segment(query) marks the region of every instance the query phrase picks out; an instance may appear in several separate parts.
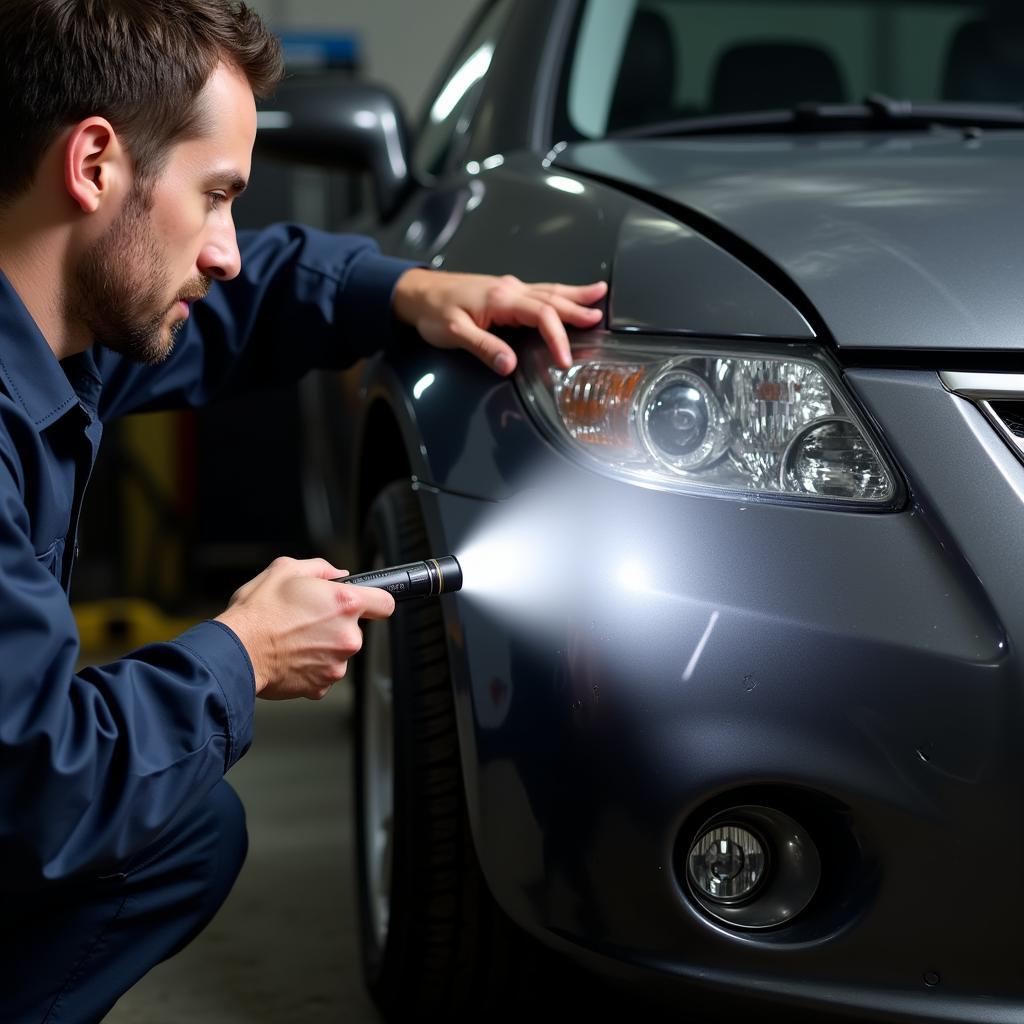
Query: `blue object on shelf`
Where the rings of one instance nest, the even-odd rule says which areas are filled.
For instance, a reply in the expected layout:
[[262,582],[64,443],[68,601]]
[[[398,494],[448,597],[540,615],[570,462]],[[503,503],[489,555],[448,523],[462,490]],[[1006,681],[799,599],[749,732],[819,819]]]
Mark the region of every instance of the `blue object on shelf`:
[[353,69],[358,66],[360,55],[360,42],[357,36],[309,32],[286,32],[277,33],[282,45],[286,65],[291,69]]

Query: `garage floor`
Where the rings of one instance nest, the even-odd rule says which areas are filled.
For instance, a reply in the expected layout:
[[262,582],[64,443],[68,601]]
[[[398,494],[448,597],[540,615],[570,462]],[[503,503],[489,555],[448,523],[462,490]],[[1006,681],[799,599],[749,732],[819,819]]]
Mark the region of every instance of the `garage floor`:
[[120,1000],[105,1024],[279,1024],[283,1021],[319,1024],[380,1022],[360,984],[353,897],[349,721],[352,690],[342,683],[323,701],[258,702],[254,746],[228,776],[247,807],[250,842],[248,860],[230,897],[206,931],[181,954],[156,969]]

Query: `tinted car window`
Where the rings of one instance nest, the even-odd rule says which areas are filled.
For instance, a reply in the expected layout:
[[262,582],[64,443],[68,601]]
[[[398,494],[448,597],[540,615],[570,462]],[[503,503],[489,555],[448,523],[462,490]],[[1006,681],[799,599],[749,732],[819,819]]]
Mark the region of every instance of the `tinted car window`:
[[486,12],[454,60],[442,86],[426,110],[413,155],[413,164],[420,177],[433,178],[443,172],[468,131],[488,73],[496,44],[512,6],[512,0],[497,0]]
[[677,118],[791,107],[803,102],[834,103],[855,102],[874,92],[917,102],[951,101],[1019,103],[1024,99],[1024,6],[1013,0],[981,2],[928,0],[616,0],[587,0],[581,15],[569,71],[565,117],[574,134],[594,138],[616,131]]

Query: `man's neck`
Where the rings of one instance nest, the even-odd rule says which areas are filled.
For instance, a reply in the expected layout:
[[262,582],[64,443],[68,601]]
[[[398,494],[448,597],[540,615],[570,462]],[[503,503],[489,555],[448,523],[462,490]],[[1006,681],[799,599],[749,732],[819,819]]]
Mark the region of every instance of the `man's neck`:
[[23,302],[57,359],[61,360],[89,348],[91,341],[83,327],[76,327],[68,322],[66,307],[67,288],[70,271],[68,254],[69,232],[66,225],[56,223],[52,225],[26,224],[17,204],[0,215],[0,268]]

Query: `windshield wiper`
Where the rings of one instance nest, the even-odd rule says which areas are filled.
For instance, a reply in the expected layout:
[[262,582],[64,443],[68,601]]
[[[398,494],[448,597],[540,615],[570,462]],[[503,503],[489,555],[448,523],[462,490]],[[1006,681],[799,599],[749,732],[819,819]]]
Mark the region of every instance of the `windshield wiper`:
[[790,108],[693,117],[631,128],[608,134],[615,138],[638,138],[668,136],[713,135],[750,132],[801,132],[894,130],[927,130],[935,127],[1009,129],[1024,129],[1024,107],[1011,104],[979,104],[952,102],[916,103],[875,93],[867,96],[862,103],[840,104],[803,103]]

